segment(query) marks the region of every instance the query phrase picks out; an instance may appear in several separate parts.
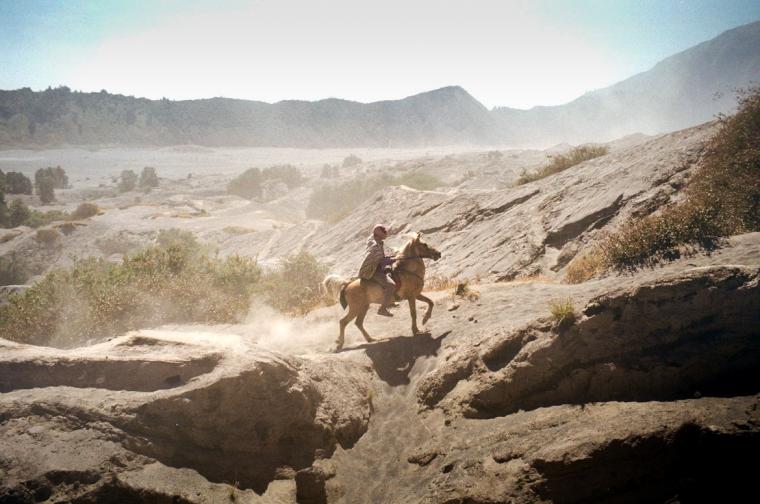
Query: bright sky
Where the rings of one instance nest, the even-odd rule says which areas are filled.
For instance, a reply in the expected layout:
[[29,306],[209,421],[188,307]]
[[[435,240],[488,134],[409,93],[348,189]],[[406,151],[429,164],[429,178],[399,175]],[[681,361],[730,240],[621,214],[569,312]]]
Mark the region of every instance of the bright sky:
[[658,60],[714,37],[724,30],[760,19],[760,0],[458,0],[228,0],[0,0],[0,89],[32,88],[65,85],[77,90],[110,92],[153,98],[187,99],[220,96],[275,102],[284,99],[315,99],[337,97],[365,102],[399,98],[448,85],[460,85],[488,107],[500,105],[523,108],[567,102],[592,89],[604,87],[653,66]]

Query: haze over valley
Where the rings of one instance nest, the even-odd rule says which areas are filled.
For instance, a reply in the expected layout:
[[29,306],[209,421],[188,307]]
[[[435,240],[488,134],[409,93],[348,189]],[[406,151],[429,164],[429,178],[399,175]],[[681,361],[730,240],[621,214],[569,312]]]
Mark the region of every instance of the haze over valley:
[[[752,458],[760,445],[760,12],[754,2],[495,2],[467,6],[425,1],[418,4],[216,2],[52,3],[0,2],[0,115],[0,503],[64,502],[103,503],[182,502],[455,504],[750,502],[755,492]],[[336,94],[370,99],[312,98],[332,85]],[[377,101],[415,85],[419,93]],[[386,273],[398,287],[385,298]],[[568,101],[582,84],[588,91]]]

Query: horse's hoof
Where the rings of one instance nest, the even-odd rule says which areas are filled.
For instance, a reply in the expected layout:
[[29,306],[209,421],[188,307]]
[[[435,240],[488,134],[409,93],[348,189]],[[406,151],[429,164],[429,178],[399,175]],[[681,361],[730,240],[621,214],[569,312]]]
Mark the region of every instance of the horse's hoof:
[[368,342],[372,342],[377,341],[374,338],[368,337],[364,339]]

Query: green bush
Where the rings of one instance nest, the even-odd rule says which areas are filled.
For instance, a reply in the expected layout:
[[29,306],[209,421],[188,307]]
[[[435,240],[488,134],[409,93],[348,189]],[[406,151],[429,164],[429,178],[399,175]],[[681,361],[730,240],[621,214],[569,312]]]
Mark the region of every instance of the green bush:
[[344,159],[342,163],[342,167],[344,168],[348,168],[360,165],[362,161],[359,157],[353,154],[351,154],[345,158]]
[[24,284],[31,275],[27,264],[24,258],[15,253],[12,253],[6,256],[0,257],[0,285],[13,285]]
[[407,172],[395,178],[393,185],[403,185],[420,190],[432,190],[446,185],[439,179],[432,175],[421,172]]
[[47,204],[52,203],[55,199],[54,189],[55,187],[55,181],[53,177],[49,175],[44,175],[37,179],[36,177],[36,186],[38,195],[42,204]]
[[523,172],[516,182],[516,185],[521,185],[541,179],[566,170],[582,162],[602,156],[607,154],[610,150],[605,146],[582,145],[572,149],[568,154],[553,156],[550,163],[535,172],[531,173]]
[[40,187],[40,184],[43,178],[50,177],[54,189],[62,189],[68,187],[69,180],[65,170],[59,166],[55,167],[50,167],[39,169],[35,172],[35,187]]
[[61,233],[55,229],[51,228],[44,228],[40,229],[37,229],[35,237],[37,241],[49,247],[57,243],[61,237]]
[[88,218],[97,215],[100,211],[98,206],[96,204],[88,202],[84,202],[79,205],[69,217],[73,220],[80,220]]
[[310,253],[304,251],[285,258],[277,269],[265,275],[261,283],[261,293],[266,303],[283,312],[301,315],[323,302],[319,287],[328,269],[319,263]]
[[21,225],[28,221],[31,216],[31,212],[27,205],[23,201],[19,199],[15,199],[11,204],[9,209],[10,223],[10,227],[16,227]]
[[0,227],[15,227],[25,225],[33,228],[37,228],[48,224],[55,221],[66,220],[70,218],[68,213],[58,210],[53,210],[42,212],[29,208],[21,199],[16,199],[11,203],[10,208],[6,207],[0,192]]
[[139,180],[139,187],[147,189],[159,186],[159,180],[155,168],[151,167],[144,167],[141,173]]
[[126,258],[120,264],[98,259],[83,260],[70,269],[61,269],[51,272],[21,295],[14,297],[9,304],[0,307],[0,332],[13,340],[27,343],[60,346],[70,346],[90,340],[121,334],[126,331],[168,323],[230,323],[238,321],[246,313],[261,271],[251,258],[234,256],[221,260],[203,254],[194,246],[176,242],[166,246],[154,246]]
[[21,173],[17,172],[9,172],[5,174],[5,192],[8,194],[22,194],[31,195],[33,191],[32,183],[30,179]]
[[11,223],[10,211],[9,210],[5,200],[5,196],[2,190],[0,190],[0,227],[5,228],[9,227]]
[[268,181],[281,181],[286,184],[289,189],[302,185],[304,180],[300,170],[294,166],[290,165],[278,165],[260,170],[257,168],[250,168],[228,183],[227,192],[247,199],[257,199],[262,197],[262,184]]

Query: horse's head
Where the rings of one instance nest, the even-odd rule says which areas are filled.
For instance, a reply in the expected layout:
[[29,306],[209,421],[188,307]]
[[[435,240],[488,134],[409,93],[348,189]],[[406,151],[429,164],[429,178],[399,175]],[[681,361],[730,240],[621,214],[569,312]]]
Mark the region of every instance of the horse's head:
[[436,261],[441,258],[441,253],[433,247],[421,240],[421,233],[415,233],[412,238],[411,245],[412,254],[411,255],[422,258],[430,258]]

